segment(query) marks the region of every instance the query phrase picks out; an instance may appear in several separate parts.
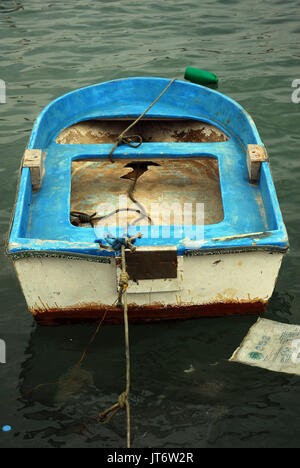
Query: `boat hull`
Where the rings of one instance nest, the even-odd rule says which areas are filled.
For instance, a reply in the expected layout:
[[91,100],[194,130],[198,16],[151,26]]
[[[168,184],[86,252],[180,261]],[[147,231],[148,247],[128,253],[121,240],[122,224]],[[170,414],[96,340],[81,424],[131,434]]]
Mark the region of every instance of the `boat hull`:
[[[130,323],[138,323],[168,320],[231,315],[262,314],[273,292],[284,253],[265,251],[250,251],[235,253],[212,253],[204,255],[178,256],[177,277],[129,282],[128,291],[129,319]],[[107,264],[83,259],[52,257],[23,257],[13,261],[29,309],[39,324],[48,325],[98,322],[103,319],[103,323],[116,324],[123,322],[123,310],[116,305],[120,269],[118,259],[111,258]]]

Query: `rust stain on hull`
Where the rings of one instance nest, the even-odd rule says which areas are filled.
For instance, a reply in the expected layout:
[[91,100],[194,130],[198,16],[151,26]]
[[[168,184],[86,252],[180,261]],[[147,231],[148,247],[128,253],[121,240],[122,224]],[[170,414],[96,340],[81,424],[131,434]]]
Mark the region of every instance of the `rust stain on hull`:
[[[177,305],[165,306],[161,304],[156,304],[149,306],[139,306],[135,304],[129,305],[128,312],[128,318],[130,323],[139,323],[156,322],[168,320],[180,320],[193,319],[203,317],[213,317],[243,315],[260,315],[266,310],[267,302],[258,300],[252,301],[230,301],[200,305]],[[31,310],[38,324],[43,325],[54,325],[88,323],[95,323],[102,319],[105,312],[107,313],[103,324],[123,324],[123,310],[117,307],[101,305],[81,305],[77,307],[64,309],[54,308],[41,309],[37,307]]]

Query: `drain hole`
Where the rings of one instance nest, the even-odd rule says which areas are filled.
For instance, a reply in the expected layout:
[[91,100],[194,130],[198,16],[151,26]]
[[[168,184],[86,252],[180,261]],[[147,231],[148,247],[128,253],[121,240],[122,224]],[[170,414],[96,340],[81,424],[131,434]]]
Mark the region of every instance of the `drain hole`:
[[132,171],[120,177],[120,178],[132,180],[137,180],[143,173],[147,171],[149,166],[160,166],[160,164],[150,161],[142,161],[140,162],[131,162],[125,165],[125,168],[129,168],[133,169]]

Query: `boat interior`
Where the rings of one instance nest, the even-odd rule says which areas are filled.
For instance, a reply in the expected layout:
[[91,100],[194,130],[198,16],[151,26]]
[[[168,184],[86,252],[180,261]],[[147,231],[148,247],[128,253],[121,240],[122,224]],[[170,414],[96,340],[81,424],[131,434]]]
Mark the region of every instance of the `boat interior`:
[[[108,159],[94,160],[81,159],[72,161],[72,178],[70,212],[96,213],[105,217],[93,224],[124,226],[132,224],[138,219],[140,225],[184,224],[217,224],[223,220],[223,209],[219,176],[218,158],[202,156],[185,158],[141,158],[137,159],[125,158],[112,161]],[[228,141],[229,137],[216,126],[199,121],[178,119],[145,119],[137,124],[131,132],[139,135],[144,143],[159,142],[187,142],[199,143]],[[63,130],[56,139],[57,144],[94,144],[115,143],[118,137],[133,121],[129,119],[115,120],[97,120],[80,122]],[[115,212],[120,206],[138,210],[143,207],[148,216],[141,217],[137,212],[127,211]],[[203,204],[203,214],[200,209],[196,210],[196,204]],[[130,199],[130,190],[134,183],[134,193]],[[80,227],[89,227],[88,223],[82,223]],[[106,218],[109,213],[113,214]]]
[[[286,244],[286,235],[268,163],[262,162],[259,181],[255,184],[249,181],[246,157],[248,143],[262,145],[253,122],[248,114],[234,102],[219,93],[202,87],[178,81],[171,86],[169,100],[164,96],[147,115],[126,133],[127,140],[117,143],[119,137],[147,107],[144,102],[145,85],[150,84],[148,100],[153,101],[167,81],[162,79],[137,78],[105,83],[67,94],[50,104],[38,118],[31,136],[29,148],[40,148],[44,158],[44,169],[41,186],[37,191],[32,188],[32,173],[30,167],[23,167],[11,239],[11,250],[32,249],[70,251],[100,255],[94,238],[103,238],[112,227],[118,235],[132,225],[144,235],[138,242],[142,245],[177,245],[179,250],[249,247]],[[75,222],[72,216],[75,211],[96,216],[96,223]],[[155,226],[159,229],[155,239],[148,233]],[[168,225],[171,230],[168,236],[162,236],[162,229]],[[195,237],[198,226],[202,226],[202,239]],[[102,100],[104,104],[101,109],[92,102]],[[134,82],[136,102],[131,101]],[[189,99],[184,99],[184,93],[193,93]],[[175,225],[179,234],[173,235]],[[74,113],[77,104],[80,110]],[[112,96],[108,91],[113,88]]]

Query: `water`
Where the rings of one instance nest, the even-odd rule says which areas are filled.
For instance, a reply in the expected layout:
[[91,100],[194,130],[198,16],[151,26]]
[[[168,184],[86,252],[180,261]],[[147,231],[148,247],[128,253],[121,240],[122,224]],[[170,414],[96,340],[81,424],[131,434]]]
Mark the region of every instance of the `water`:
[[[186,66],[196,66],[215,72],[220,78],[220,90],[235,99],[251,113],[270,154],[277,192],[291,242],[291,250],[284,260],[276,288],[265,317],[287,323],[300,323],[299,259],[300,255],[299,188],[299,106],[291,101],[292,81],[300,77],[299,20],[300,6],[298,1],[224,0],[154,1],[82,0],[75,1],[0,0],[1,79],[6,82],[7,104],[0,104],[0,224],[3,248],[14,200],[20,160],[35,118],[48,102],[66,92],[89,84],[126,76],[157,76],[182,78]],[[299,377],[274,373],[226,362],[256,318],[238,317],[130,327],[132,362],[132,432],[134,447],[300,447]],[[10,262],[3,256],[1,260],[1,293],[0,338],[7,342],[7,364],[0,364],[0,427],[10,425],[12,431],[0,432],[0,447],[121,447],[126,445],[125,414],[119,414],[106,426],[95,423],[97,414],[115,402],[118,394],[125,389],[123,327],[104,327],[90,349],[80,372],[72,378],[70,386],[64,385],[63,379],[78,360],[94,329],[90,326],[47,328],[37,327],[29,314]],[[53,385],[40,386],[30,393],[30,389],[47,382]]]

